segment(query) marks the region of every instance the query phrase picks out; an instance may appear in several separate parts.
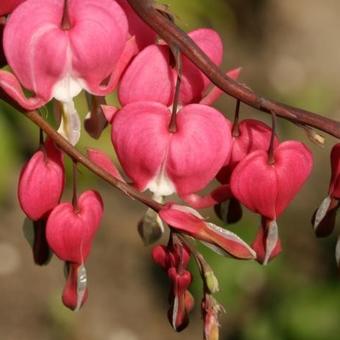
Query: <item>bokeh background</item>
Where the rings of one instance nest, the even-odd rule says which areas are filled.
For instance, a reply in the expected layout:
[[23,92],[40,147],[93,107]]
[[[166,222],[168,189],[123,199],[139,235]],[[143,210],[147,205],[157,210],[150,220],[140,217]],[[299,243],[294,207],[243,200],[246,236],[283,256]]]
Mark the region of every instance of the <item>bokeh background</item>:
[[[60,296],[64,281],[62,264],[55,257],[47,267],[40,268],[33,264],[30,249],[22,233],[24,215],[19,209],[16,197],[17,178],[22,164],[36,149],[38,141],[38,130],[27,120],[4,103],[0,102],[0,289],[0,340],[100,340],[201,339],[200,305],[201,287],[194,265],[195,280],[191,288],[197,302],[190,326],[180,334],[173,332],[166,318],[168,285],[165,275],[150,261],[150,248],[144,247],[136,231],[136,225],[146,209],[138,203],[130,200],[81,168],[80,189],[95,188],[103,194],[106,209],[104,218],[87,265],[89,280],[89,301],[79,313],[72,313],[62,306]],[[336,139],[328,136],[324,147],[315,146],[310,142],[301,128],[280,120],[278,133],[281,139],[295,138],[306,142],[314,152],[315,166],[310,180],[279,222],[284,251],[277,260],[264,268],[255,263],[238,262],[218,256],[205,249],[201,249],[215,270],[220,282],[221,292],[216,296],[227,310],[221,321],[221,339],[301,340],[338,339],[340,332],[340,283],[334,257],[337,233],[325,240],[315,240],[310,223],[310,216],[326,194],[329,175],[329,152]],[[171,10],[176,14],[178,24],[187,31],[197,27],[212,27],[222,34],[225,46],[224,69],[243,66],[241,81],[263,95],[321,113],[337,120],[340,116],[340,45],[338,41],[340,30],[340,2],[336,0],[167,0]],[[251,242],[259,222],[256,216],[246,213],[242,223],[228,227]],[[113,155],[108,130],[99,141],[94,141],[83,134],[79,148],[84,151],[88,146],[99,147]],[[216,105],[231,118],[235,101],[225,95]],[[241,105],[241,117],[256,117],[268,122],[268,117]],[[81,95],[78,99],[79,110],[85,115],[84,99]],[[69,188],[62,199],[69,200],[71,196]],[[213,216],[213,212],[206,210],[204,216]]]

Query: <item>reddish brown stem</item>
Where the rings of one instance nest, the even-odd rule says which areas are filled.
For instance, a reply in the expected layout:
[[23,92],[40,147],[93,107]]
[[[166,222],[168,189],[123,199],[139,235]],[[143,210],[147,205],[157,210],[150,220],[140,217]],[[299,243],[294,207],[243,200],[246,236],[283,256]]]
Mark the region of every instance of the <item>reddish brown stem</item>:
[[120,181],[98,166],[92,162],[85,156],[74,147],[64,138],[57,132],[54,129],[50,124],[41,117],[39,113],[35,111],[25,112],[26,117],[30,119],[34,123],[38,126],[74,161],[81,164],[87,168],[92,172],[104,180],[124,193],[132,198],[137,200],[141,202],[147,206],[158,212],[162,208],[162,204],[159,203],[147,197],[143,194],[138,191],[131,186],[125,183]]
[[71,24],[69,16],[68,0],[64,0],[63,16],[62,17],[61,24],[61,28],[64,30],[70,30],[71,28]]
[[260,96],[250,89],[226,76],[193,41],[189,36],[169,20],[157,11],[153,6],[153,1],[149,0],[127,0],[137,14],[167,42],[171,46],[178,46],[181,51],[218,87],[231,96],[252,107],[266,113],[275,112],[277,116],[290,120],[292,122],[310,126],[334,136],[340,139],[340,122],[324,117],[318,114],[267,99]]

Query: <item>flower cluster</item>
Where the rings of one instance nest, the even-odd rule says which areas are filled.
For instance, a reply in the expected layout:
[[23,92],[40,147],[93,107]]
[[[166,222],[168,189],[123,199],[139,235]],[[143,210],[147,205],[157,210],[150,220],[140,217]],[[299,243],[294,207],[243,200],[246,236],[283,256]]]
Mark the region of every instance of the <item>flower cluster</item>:
[[[0,3],[1,27],[3,31],[3,54],[0,50],[1,65],[9,64],[10,70],[0,70],[0,87],[11,103],[25,111],[38,109],[52,101],[56,110],[56,130],[72,145],[76,145],[81,135],[81,122],[73,99],[84,89],[89,105],[89,113],[84,120],[85,128],[92,137],[99,138],[103,129],[108,125],[112,128],[111,141],[125,175],[130,179],[132,187],[139,192],[150,191],[160,209],[149,208],[139,224],[139,232],[145,244],[155,243],[163,236],[167,225],[170,235],[167,246],[158,245],[153,248],[153,260],[166,272],[171,284],[169,318],[171,325],[178,332],[187,327],[194,300],[188,289],[193,279],[188,266],[190,257],[194,257],[198,263],[204,283],[204,292],[201,306],[206,339],[218,339],[218,315],[222,308],[212,295],[216,290],[215,278],[197,251],[193,251],[193,240],[199,241],[219,254],[242,260],[255,260],[264,265],[281,252],[277,221],[301,189],[311,173],[313,162],[311,151],[300,141],[279,141],[275,128],[255,119],[239,120],[239,101],[232,121],[212,106],[223,92],[212,85],[206,75],[175,47],[166,45],[133,11],[126,0],[25,0]],[[34,235],[33,252],[36,264],[45,264],[50,259],[50,250],[65,263],[67,277],[62,296],[63,304],[77,311],[87,299],[87,275],[85,265],[104,210],[100,194],[93,190],[84,191],[78,198],[76,182],[77,165],[74,159],[73,188],[73,202],[61,202],[65,184],[64,153],[53,141],[41,135],[39,150],[28,160],[21,172],[18,187],[18,199],[22,209],[32,223]],[[318,236],[328,235],[333,228],[340,197],[339,177],[340,143],[332,151],[332,177],[328,196],[315,215],[314,226]],[[251,246],[231,231],[206,220],[195,209],[213,207],[225,226],[241,219],[243,206],[260,216],[260,227]],[[207,54],[213,63],[220,65],[223,58],[223,47],[221,37],[213,29],[201,28],[188,33],[189,37]],[[121,184],[128,185],[110,158],[100,150],[88,149],[87,159],[112,176]],[[116,91],[120,107],[107,106],[105,96]],[[240,75],[240,67],[228,71],[226,75],[236,81]],[[166,198],[174,194],[187,205],[178,204]],[[216,187],[204,194],[200,191],[211,189],[210,183]],[[340,245],[336,256],[340,263]]]

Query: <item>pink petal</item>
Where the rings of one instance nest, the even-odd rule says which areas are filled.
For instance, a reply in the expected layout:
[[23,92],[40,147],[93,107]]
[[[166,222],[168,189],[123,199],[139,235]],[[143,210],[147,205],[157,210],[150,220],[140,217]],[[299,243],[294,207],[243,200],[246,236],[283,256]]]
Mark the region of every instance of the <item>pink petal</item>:
[[121,81],[118,94],[120,102],[123,106],[136,101],[152,101],[161,103],[167,106],[171,104],[173,93],[174,83],[171,69],[169,65],[169,48],[165,46],[150,45],[138,54],[126,71]]
[[12,13],[5,27],[4,38],[4,48],[7,60],[13,71],[25,88],[33,91],[38,96],[43,98],[47,101],[51,98],[53,86],[60,78],[66,69],[68,41],[67,35],[59,28],[62,15],[63,6],[63,2],[56,2],[52,0],[47,0],[43,2],[36,0],[25,1],[25,2]]
[[116,166],[114,164],[110,157],[100,150],[96,149],[89,148],[88,150],[87,148],[87,157],[95,164],[103,169],[117,179],[123,182],[125,182]]
[[109,123],[111,124],[113,120],[115,113],[117,113],[119,109],[115,107],[107,105],[102,105],[101,108],[103,111],[105,117],[108,122]]
[[276,202],[276,211],[278,216],[283,212],[301,189],[312,171],[313,163],[312,153],[303,143],[295,141],[287,141],[280,144],[275,153],[275,166],[277,173],[279,195]]
[[168,126],[170,119],[170,112],[166,107],[160,104],[151,102],[138,102],[127,105],[115,114],[112,125],[112,141],[120,161],[127,175],[132,179],[139,190],[145,190],[147,185],[157,174],[166,156],[171,136],[168,131]]
[[64,168],[62,154],[49,139],[45,144],[45,150],[41,150],[35,153],[33,157],[26,163],[21,172],[18,185],[18,198],[21,208],[29,218],[36,221],[40,219],[48,213],[59,203],[64,187]]
[[267,152],[260,150],[252,152],[239,163],[234,170],[231,177],[231,189],[235,197],[244,205],[249,209],[266,217],[270,220],[275,220],[286,208],[301,188],[311,172],[312,166],[312,157],[310,152],[302,143],[293,141],[288,141],[279,145],[276,149],[274,155],[275,161],[273,165],[268,162],[268,156]]
[[0,87],[5,93],[7,98],[3,98],[7,101],[14,100],[14,106],[19,106],[20,109],[33,110],[41,107],[46,104],[49,99],[43,98],[38,96],[27,98],[24,93],[19,82],[14,75],[6,71],[0,70]]
[[62,260],[69,262],[80,264],[84,263],[89,254],[94,236],[96,231],[99,227],[101,218],[103,213],[103,203],[99,194],[93,191],[86,191],[79,197],[77,210],[73,207],[71,203],[63,203],[54,208],[48,218],[46,230],[46,235],[49,245],[55,254]]
[[156,39],[156,34],[148,25],[144,23],[134,11],[126,0],[116,0],[123,9],[127,17],[129,25],[129,32],[131,36],[135,36],[139,50],[143,49],[147,46],[155,43]]
[[[271,128],[264,123],[260,121],[252,119],[247,119],[240,122],[238,127],[239,135],[234,137],[233,136],[232,148],[230,157],[222,168],[217,175],[217,179],[222,183],[228,183],[232,172],[238,163],[249,154],[254,151],[259,150],[267,151],[269,148],[272,132]],[[276,136],[274,142],[274,147],[276,147],[279,143]]]
[[88,90],[93,93],[103,96],[111,92],[116,88],[119,81],[123,73],[134,56],[137,54],[138,50],[136,42],[134,37],[131,37],[126,43],[123,51],[114,68],[112,73],[109,78],[108,82],[105,85],[101,83],[99,84],[87,84]]
[[204,196],[201,196],[197,194],[190,194],[182,196],[181,195],[181,199],[182,199],[192,207],[196,209],[201,209],[213,206],[221,202],[228,200],[232,195],[229,185],[221,185],[208,194]]
[[191,212],[190,208],[183,207],[172,204],[167,204],[159,213],[160,216],[168,225],[197,239],[205,242],[236,258],[245,259],[253,259],[255,256],[251,248],[242,240],[236,235],[226,230],[205,222],[205,221]]
[[[207,105],[212,105],[224,92],[219,88],[215,86],[200,100],[200,104]],[[239,77],[241,70],[241,68],[236,68],[227,72],[226,75],[230,78],[234,80],[237,80]]]
[[218,111],[208,106],[198,104],[194,104],[183,107],[177,114],[177,130],[172,137],[167,158],[166,168],[166,172],[175,185],[177,192],[181,195],[185,195],[200,191],[214,178],[224,162],[230,151],[231,145],[231,132],[230,134],[231,123]]
[[[5,28],[4,41],[4,48],[8,62],[23,86],[32,91],[37,95],[47,101],[54,95],[65,101],[78,94],[82,87],[87,85],[90,90],[98,87],[111,74],[123,51],[127,37],[127,19],[122,9],[114,1],[108,0],[99,1],[93,0],[74,0],[69,2],[69,15],[71,23],[71,29],[65,31],[60,26],[63,10],[64,2],[51,0],[30,0],[25,2],[12,13]],[[103,93],[94,93],[99,95]]]
[[[180,94],[181,92],[180,100],[183,105],[191,103],[198,103],[202,98],[203,94],[210,82],[208,79],[187,57],[183,56],[182,58],[183,68],[183,73]],[[210,58],[216,65],[220,65],[222,61],[223,51],[223,47],[221,39],[217,32],[210,29],[197,29],[197,30],[190,32],[189,35],[194,41]]]
[[0,16],[2,16],[6,15],[10,13],[19,5],[26,0],[2,0],[0,4]]

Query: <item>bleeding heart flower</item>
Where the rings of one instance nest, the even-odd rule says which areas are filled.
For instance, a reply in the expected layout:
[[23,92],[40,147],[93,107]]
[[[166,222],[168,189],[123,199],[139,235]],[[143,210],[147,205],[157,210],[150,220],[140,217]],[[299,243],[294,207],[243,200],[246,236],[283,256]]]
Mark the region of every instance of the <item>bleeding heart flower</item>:
[[262,150],[255,151],[248,155],[237,165],[232,174],[231,179],[231,189],[234,196],[244,205],[252,211],[259,214],[269,221],[270,226],[267,230],[266,254],[264,264],[271,258],[272,253],[276,247],[278,241],[278,237],[276,220],[287,207],[299,191],[311,173],[313,160],[311,153],[304,144],[294,141],[288,141],[280,144],[274,151],[273,162],[270,161],[267,152]]
[[[269,147],[272,131],[267,125],[260,121],[250,119],[242,121],[232,129],[232,140],[230,157],[226,157],[224,165],[217,174],[216,179],[223,184],[204,197],[196,194],[188,195],[182,198],[194,208],[205,208],[215,205],[219,217],[228,223],[236,223],[242,216],[242,209],[236,199],[234,198],[230,188],[230,177],[233,170],[240,161],[250,153],[257,150],[262,150],[267,151]],[[278,144],[278,140],[275,136],[274,143],[275,148]]]
[[[150,45],[138,54],[126,71],[121,81],[118,91],[119,100],[123,106],[138,101],[150,101],[157,102],[169,107],[173,105],[173,98],[175,90],[175,81],[177,74],[172,58],[172,54],[170,48],[166,45]],[[180,91],[180,105],[186,105],[192,103],[198,103],[204,99],[204,95],[210,82],[206,76],[190,61],[183,55],[182,60],[183,66]],[[222,61],[223,49],[221,39],[215,31],[208,29],[198,29],[188,34],[195,42],[210,58],[215,64],[219,65]],[[217,99],[220,92],[212,97],[208,102],[203,103],[209,105],[212,101]],[[237,76],[239,72],[239,69],[229,75],[233,76]]]
[[87,298],[87,276],[84,264],[89,254],[96,231],[99,227],[101,218],[103,213],[103,203],[99,194],[93,191],[86,191],[79,197],[76,208],[70,203],[63,203],[54,208],[47,220],[46,232],[46,236],[49,246],[60,259],[66,262],[67,268],[67,279],[63,294],[63,301],[66,306],[73,310],[79,310]]
[[21,172],[18,185],[18,198],[21,208],[30,219],[37,221],[46,216],[59,202],[64,188],[65,176],[64,172],[63,155],[61,151],[57,148],[51,140],[47,140],[44,146],[34,154],[32,158],[26,163]]
[[[227,159],[225,164],[216,177],[221,183],[226,184],[230,183],[230,177],[237,164],[249,154],[254,151],[259,150],[268,151],[272,133],[272,129],[264,123],[260,121],[252,119],[247,119],[240,122],[234,130],[232,134],[233,135],[232,146],[230,155],[230,159]],[[279,142],[275,135],[274,144],[274,148],[276,148]]]
[[[93,94],[103,96],[112,91],[116,85],[121,74],[136,51],[134,39],[126,43],[128,27],[126,17],[123,11],[115,1],[109,0],[103,0],[99,2],[95,0],[84,1],[80,0],[27,0],[14,11],[6,24],[4,36],[4,48],[8,62],[17,79],[10,72],[0,71],[0,87],[24,108],[30,110],[40,107],[54,97],[63,104],[64,112],[59,130],[73,145],[78,141],[80,133],[80,122],[72,99],[84,89]],[[27,89],[33,91],[34,96],[26,99],[17,80]]]
[[80,264],[84,263],[91,249],[92,241],[99,226],[103,211],[103,203],[99,194],[93,191],[86,191],[79,197],[76,209],[71,203],[62,203],[55,207],[48,217],[46,232],[47,240],[54,253],[63,261]]
[[230,122],[224,118],[222,114],[209,106],[193,104],[184,107],[176,114],[177,129],[175,133],[169,132],[169,126],[171,114],[167,107],[161,104],[153,102],[137,102],[125,106],[114,115],[112,129],[112,141],[120,161],[128,176],[133,179],[135,186],[142,191],[148,189],[158,196],[165,196],[176,192],[180,195],[189,194],[201,190],[211,181],[223,164],[226,156],[230,149],[231,138],[230,129]]
[[340,206],[340,142],[339,144],[334,145],[331,152],[331,178],[329,188],[328,196],[324,199],[319,207],[314,214],[312,223],[317,237],[324,237],[330,235],[334,229],[335,225],[337,211]]
[[170,203],[163,207],[159,213],[159,215],[163,221],[167,223],[171,228],[187,234],[201,241],[219,254],[227,255],[226,254],[239,259],[255,259],[255,252],[241,239],[235,234],[227,230],[217,226],[211,223],[205,222],[202,216],[198,212],[191,208]]

